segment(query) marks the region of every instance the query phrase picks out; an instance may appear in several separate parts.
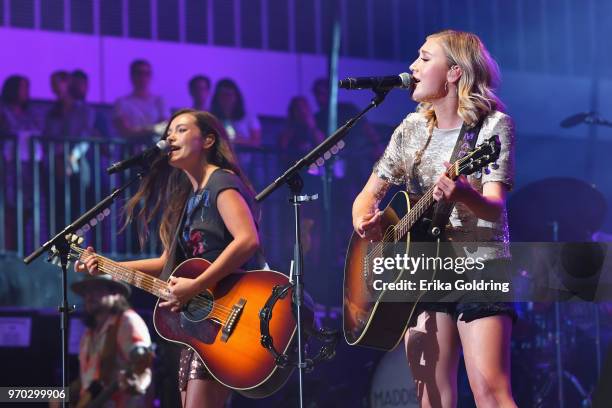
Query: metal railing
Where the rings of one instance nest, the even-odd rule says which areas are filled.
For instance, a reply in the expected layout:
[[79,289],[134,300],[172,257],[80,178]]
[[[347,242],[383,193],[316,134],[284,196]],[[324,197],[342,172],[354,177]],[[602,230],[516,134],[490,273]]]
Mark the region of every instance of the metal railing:
[[[27,255],[80,215],[134,175],[134,171],[128,170],[120,174],[107,175],[105,170],[112,162],[126,158],[142,150],[144,145],[129,143],[123,139],[99,138],[63,138],[31,137],[26,152],[20,149],[14,138],[0,139],[0,186],[0,254],[11,254],[21,257]],[[114,204],[108,217],[101,216],[83,231],[87,244],[111,257],[128,258],[158,256],[161,250],[156,230],[151,230],[150,238],[143,250],[139,247],[136,226],[129,226],[121,232],[123,220],[121,210],[126,201],[135,193],[137,186],[124,194],[121,200]],[[289,206],[285,204],[285,194],[279,194],[262,205],[263,221],[259,227],[268,257],[280,260],[282,248],[275,244],[282,241],[283,229],[290,217]],[[266,148],[239,148],[237,152],[245,171],[256,189],[262,188],[279,173],[278,150]]]

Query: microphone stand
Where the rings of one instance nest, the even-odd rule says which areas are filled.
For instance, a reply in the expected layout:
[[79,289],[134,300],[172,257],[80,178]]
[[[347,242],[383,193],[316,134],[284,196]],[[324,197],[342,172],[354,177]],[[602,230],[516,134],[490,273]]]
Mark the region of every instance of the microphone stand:
[[605,119],[603,119],[597,116],[589,116],[584,119],[585,124],[598,125],[612,127],[612,121],[609,121]]
[[[65,236],[74,233],[82,227],[90,223],[99,214],[110,207],[118,196],[130,186],[142,178],[144,172],[140,171],[136,175],[124,185],[116,189],[99,203],[87,211],[48,241],[25,258],[24,263],[29,264],[45,252],[51,252],[54,246],[56,253],[51,253],[49,259],[57,254],[60,260],[62,272],[62,296],[61,305],[57,307],[61,315],[60,327],[62,350],[62,387],[67,388],[69,383],[69,368],[67,360],[68,356],[68,340],[67,331],[69,314],[73,311],[74,307],[68,304],[67,293],[67,277],[68,259],[70,251],[70,245]],[[62,403],[63,408],[67,406],[67,396]]]
[[298,172],[303,168],[315,163],[326,153],[348,134],[348,132],[368,111],[382,103],[390,89],[373,89],[375,94],[368,106],[357,115],[349,120],[310,152],[300,159],[280,176],[261,191],[254,199],[258,202],[263,201],[266,197],[286,182],[291,192],[290,202],[294,209],[295,242],[293,264],[293,294],[292,301],[296,310],[298,350],[299,392],[299,407],[303,408],[303,372],[309,365],[304,358],[305,353],[302,334],[302,313],[304,284],[303,283],[303,256],[301,238],[300,206],[303,202],[311,201],[313,197],[302,195],[303,181]]

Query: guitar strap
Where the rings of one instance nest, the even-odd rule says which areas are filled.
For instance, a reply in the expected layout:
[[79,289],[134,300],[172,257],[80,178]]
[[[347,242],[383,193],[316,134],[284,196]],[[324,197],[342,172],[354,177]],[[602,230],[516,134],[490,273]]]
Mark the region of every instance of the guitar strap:
[[[449,161],[452,164],[457,160],[465,156],[470,150],[474,149],[477,140],[485,118],[483,116],[475,125],[471,127],[464,122],[461,129]],[[431,224],[428,230],[431,237],[438,238],[442,234],[447,224],[455,204],[444,200],[440,200],[435,204]]]
[[168,255],[168,260],[164,266],[160,275],[158,278],[162,280],[167,281],[174,269],[177,265],[176,259],[177,253],[178,241],[183,223],[186,215],[187,201],[181,213],[174,231],[173,238],[171,242],[171,246]]

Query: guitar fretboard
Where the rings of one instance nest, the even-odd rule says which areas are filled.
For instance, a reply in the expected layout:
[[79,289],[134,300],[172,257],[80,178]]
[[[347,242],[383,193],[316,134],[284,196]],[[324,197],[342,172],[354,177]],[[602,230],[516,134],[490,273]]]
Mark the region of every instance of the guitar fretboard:
[[[98,261],[98,270],[108,274],[116,279],[144,290],[164,300],[169,300],[170,291],[166,282],[140,271],[130,268],[124,266],[119,263],[112,260],[96,254]],[[87,251],[76,245],[71,245],[72,250],[79,254],[79,260],[83,262],[88,258]]]

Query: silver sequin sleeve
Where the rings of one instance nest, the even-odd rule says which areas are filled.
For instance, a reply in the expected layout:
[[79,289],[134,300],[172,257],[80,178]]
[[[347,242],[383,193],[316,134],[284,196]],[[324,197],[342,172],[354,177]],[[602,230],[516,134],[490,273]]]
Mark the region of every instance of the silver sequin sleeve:
[[509,116],[500,114],[495,114],[488,119],[484,124],[478,139],[478,143],[480,143],[489,137],[495,135],[499,136],[501,146],[500,155],[497,161],[497,166],[490,166],[490,174],[484,173],[482,177],[482,184],[495,181],[500,182],[506,185],[509,191],[513,188],[514,182],[514,124],[512,120]]

